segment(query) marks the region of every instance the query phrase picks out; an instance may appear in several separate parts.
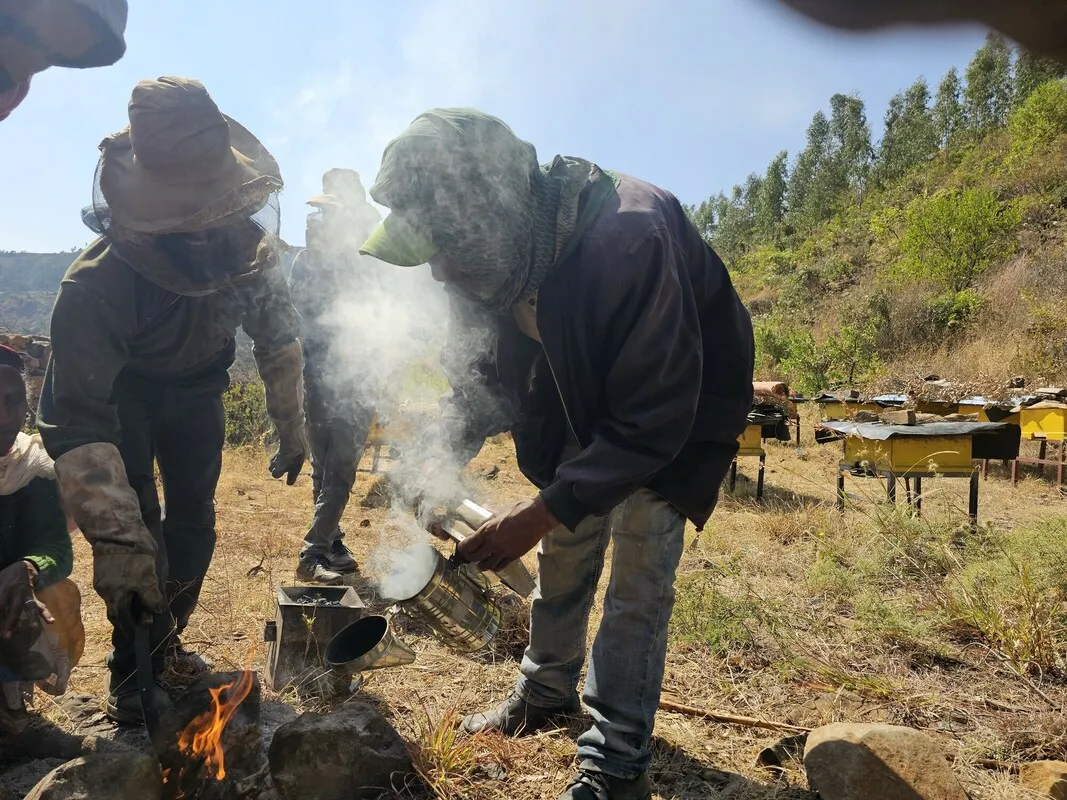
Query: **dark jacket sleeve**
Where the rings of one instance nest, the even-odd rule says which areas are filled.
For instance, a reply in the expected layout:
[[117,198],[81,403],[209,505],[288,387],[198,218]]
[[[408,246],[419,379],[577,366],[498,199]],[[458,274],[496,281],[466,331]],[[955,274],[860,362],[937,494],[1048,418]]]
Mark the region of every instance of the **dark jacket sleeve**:
[[[675,459],[689,436],[700,396],[703,349],[697,310],[691,286],[676,261],[677,254],[665,232],[656,231],[626,252],[613,256],[605,243],[605,257],[614,258],[614,268],[599,270],[599,279],[592,281],[585,315],[578,315],[576,335],[607,349],[601,416],[592,424],[592,441],[582,442],[583,452],[558,467],[555,482],[542,491],[541,496],[557,519],[572,531],[586,516],[607,513]],[[581,257],[599,258],[595,245]]]
[[278,349],[290,344],[299,337],[300,318],[291,298],[289,288],[279,261],[264,268],[262,279],[257,288],[247,299],[243,313],[242,328],[253,341],[254,351],[267,352]]
[[34,564],[39,573],[37,588],[44,588],[70,576],[73,564],[73,552],[65,514],[59,498],[56,481],[43,478],[36,478],[20,491],[18,513],[15,522],[16,534],[19,538],[18,548],[21,552],[20,559]]
[[113,309],[81,284],[65,281],[61,287],[53,310],[50,329],[52,353],[43,384],[38,415],[39,430],[48,454],[54,459],[82,445],[101,442],[119,445],[121,433],[117,407],[112,401],[113,384],[129,358],[126,325]]
[[448,331],[441,356],[441,364],[451,388],[451,394],[444,401],[438,434],[440,446],[462,467],[478,454],[486,438],[510,430],[515,414],[514,402],[509,402],[499,380],[496,362],[498,332],[495,318],[477,309],[466,300],[453,296],[450,300],[450,315]]

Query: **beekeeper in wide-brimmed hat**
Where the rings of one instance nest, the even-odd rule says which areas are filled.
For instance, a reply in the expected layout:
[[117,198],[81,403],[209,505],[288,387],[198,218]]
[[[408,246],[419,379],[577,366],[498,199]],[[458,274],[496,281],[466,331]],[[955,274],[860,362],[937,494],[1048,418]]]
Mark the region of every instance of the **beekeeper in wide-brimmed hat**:
[[0,0],[0,120],[4,119],[27,96],[32,76],[50,67],[87,68],[111,65],[118,61],[125,52],[124,34],[127,18],[127,0]]
[[[249,334],[279,442],[270,470],[294,483],[305,458],[298,322],[279,263],[277,194],[283,186],[276,161],[248,130],[221,113],[202,84],[186,78],[167,77],[137,83],[129,104],[130,127],[102,141],[93,192],[95,227],[103,234],[75,259],[59,291],[51,326],[53,352],[42,395],[38,422],[65,499],[94,550],[94,586],[105,601],[114,627],[108,712],[122,722],[141,717],[135,682],[132,624],[135,606],[153,611],[152,642],[158,671],[168,662],[179,670],[202,670],[205,661],[181,648],[178,638],[194,610],[215,544],[214,492],[220,471],[225,429],[222,403],[239,325]],[[159,462],[166,513],[163,517],[154,479],[153,461]]]

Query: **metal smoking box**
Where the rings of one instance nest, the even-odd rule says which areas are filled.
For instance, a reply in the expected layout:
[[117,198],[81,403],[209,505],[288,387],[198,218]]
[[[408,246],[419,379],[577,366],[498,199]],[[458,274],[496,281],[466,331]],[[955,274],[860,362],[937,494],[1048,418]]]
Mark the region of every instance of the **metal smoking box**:
[[298,688],[312,678],[328,670],[323,658],[327,645],[338,632],[367,613],[367,608],[352,587],[291,586],[278,588],[276,600],[276,617],[265,624],[266,660],[265,675],[267,683],[278,692],[291,684]]

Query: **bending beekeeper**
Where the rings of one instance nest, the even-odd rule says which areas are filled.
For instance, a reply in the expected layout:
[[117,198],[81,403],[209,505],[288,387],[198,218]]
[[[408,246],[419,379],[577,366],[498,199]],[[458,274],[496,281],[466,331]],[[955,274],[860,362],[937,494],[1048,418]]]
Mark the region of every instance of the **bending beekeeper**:
[[649,748],[662,682],[675,579],[687,518],[700,527],[708,521],[752,403],[753,337],[751,323],[725,268],[670,193],[632,177],[611,173],[584,159],[559,157],[539,168],[535,149],[495,118],[470,109],[437,109],[421,115],[387,147],[370,197],[392,211],[362,250],[402,267],[426,263],[452,294],[452,320],[442,360],[454,392],[444,410],[441,446],[465,464],[491,435],[510,429],[520,468],[540,492],[492,519],[459,546],[461,553],[484,569],[499,569],[538,546],[539,580],[531,611],[530,637],[517,687],[501,705],[463,720],[467,731],[493,730],[509,735],[533,732],[580,708],[576,692],[585,658],[589,618],[609,541],[614,552],[603,616],[588,662],[583,699],[593,723],[578,739],[579,770],[559,800],[650,800]]
[[[271,474],[294,483],[305,457],[298,322],[278,260],[278,193],[283,186],[276,161],[249,131],[221,113],[203,86],[193,79],[166,77],[136,84],[129,105],[130,127],[102,141],[94,188],[95,219],[103,234],[76,258],[62,282],[51,320],[52,355],[40,400],[39,427],[47,450],[54,459],[62,497],[94,550],[94,587],[105,601],[113,630],[107,712],[118,721],[136,721],[142,717],[134,673],[133,629],[135,605],[152,612],[153,667],[158,677],[166,665],[184,674],[204,671],[205,660],[182,648],[179,638],[195,608],[216,545],[214,495],[220,473],[225,430],[222,394],[228,385],[238,325],[249,334],[280,445],[270,464]],[[153,463],[159,463],[165,515],[157,495]]]

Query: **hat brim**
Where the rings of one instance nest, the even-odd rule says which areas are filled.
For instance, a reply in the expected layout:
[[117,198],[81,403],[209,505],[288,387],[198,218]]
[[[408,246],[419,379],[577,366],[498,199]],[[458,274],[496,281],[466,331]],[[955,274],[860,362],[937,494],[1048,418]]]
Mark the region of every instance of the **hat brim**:
[[134,153],[128,128],[103,142],[98,170],[99,189],[107,204],[114,224],[137,232],[155,234],[201,230],[247,207],[260,206],[273,193],[279,191],[283,185],[278,164],[259,140],[235,120],[223,115],[229,128],[232,158],[210,181],[177,185],[164,183],[142,165]]
[[427,237],[421,234],[393,212],[387,216],[360,248],[359,252],[398,266],[412,267],[427,263],[437,254],[439,248]]
[[331,194],[320,194],[307,199],[306,204],[319,208],[339,208],[344,205],[338,196]]

